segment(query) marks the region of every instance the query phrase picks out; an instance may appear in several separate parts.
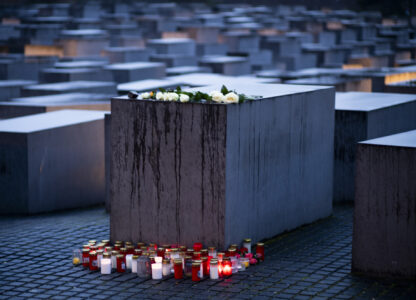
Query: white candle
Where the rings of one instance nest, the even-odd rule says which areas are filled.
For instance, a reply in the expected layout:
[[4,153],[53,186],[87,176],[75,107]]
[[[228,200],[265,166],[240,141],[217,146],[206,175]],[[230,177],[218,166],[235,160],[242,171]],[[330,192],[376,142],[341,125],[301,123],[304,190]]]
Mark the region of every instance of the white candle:
[[243,247],[247,249],[249,254],[250,252],[251,254],[251,239],[245,239],[243,243]]
[[155,263],[151,265],[152,271],[152,279],[154,280],[158,280],[162,279],[162,264],[158,263]]
[[111,259],[107,258],[103,258],[102,260],[101,258],[101,274],[111,274],[112,266],[112,264]]
[[162,263],[162,259],[164,258],[158,256],[156,257],[155,258],[155,262],[158,263]]
[[169,276],[171,273],[171,268],[170,264],[163,264],[162,269],[163,276]]
[[103,254],[98,254],[97,257],[98,268],[101,268],[101,261],[103,257]]
[[210,279],[213,280],[217,280],[219,278],[218,269],[218,264],[214,265],[211,264],[210,269]]
[[134,255],[130,254],[127,254],[126,257],[126,268],[131,270],[132,268],[132,256]]
[[111,256],[112,268],[112,269],[116,269],[117,268],[117,264],[116,257],[117,256],[113,255]]
[[137,273],[137,259],[132,259],[132,273]]

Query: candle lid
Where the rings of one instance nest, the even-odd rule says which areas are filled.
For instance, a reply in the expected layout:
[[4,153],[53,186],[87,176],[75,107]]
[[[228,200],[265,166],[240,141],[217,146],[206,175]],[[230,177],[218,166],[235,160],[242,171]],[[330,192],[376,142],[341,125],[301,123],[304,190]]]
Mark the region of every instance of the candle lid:
[[251,243],[251,239],[250,238],[246,238],[245,240],[244,238],[244,243]]
[[231,258],[229,257],[225,257],[224,256],[223,261],[231,261]]
[[257,246],[261,246],[260,247],[265,245],[263,244],[265,243],[257,243]]
[[83,248],[82,251],[84,253],[89,253],[89,249],[85,248]]
[[213,265],[218,264],[218,260],[216,259],[211,259],[210,264]]
[[162,263],[165,264],[170,264],[170,260],[168,259],[163,259]]
[[236,244],[231,244],[229,248],[232,249],[237,249],[238,247],[238,245]]
[[120,241],[116,241],[115,244],[122,244],[124,242]]
[[88,243],[94,243],[95,245],[96,241],[97,240],[89,240]]
[[124,255],[122,254],[117,254],[117,256],[115,257],[123,259],[124,257]]
[[132,242],[128,241],[125,242],[126,247],[128,245],[132,245]]
[[130,250],[135,248],[134,247],[133,245],[132,245],[126,245],[126,249]]
[[96,251],[92,251],[89,253],[92,257],[93,256],[97,255],[97,252]]
[[97,250],[97,252],[96,250],[97,254],[103,254],[104,250]]
[[217,248],[212,246],[207,248],[209,249],[207,250],[211,251],[215,251],[216,249]]
[[141,249],[135,249],[134,251],[136,255],[141,255],[142,251]]
[[111,252],[113,249],[114,248],[110,246],[106,246],[108,247],[105,247],[105,249],[107,252]]
[[103,240],[100,242],[105,243],[109,243],[111,241],[107,240]]
[[195,266],[200,267],[201,263],[196,261],[195,260],[192,264],[192,266],[194,266],[197,267]]
[[119,254],[119,251],[115,250],[114,250],[110,253],[114,256],[115,256]]
[[209,260],[208,259],[208,257],[201,257],[202,262]]
[[133,255],[132,258],[134,260],[138,259],[139,255]]
[[123,247],[124,248],[120,248],[120,252],[124,252],[127,251],[127,248]]
[[109,253],[104,253],[103,256],[103,258],[111,258],[111,254]]
[[179,265],[177,264],[182,264],[182,259],[174,259],[174,264]]

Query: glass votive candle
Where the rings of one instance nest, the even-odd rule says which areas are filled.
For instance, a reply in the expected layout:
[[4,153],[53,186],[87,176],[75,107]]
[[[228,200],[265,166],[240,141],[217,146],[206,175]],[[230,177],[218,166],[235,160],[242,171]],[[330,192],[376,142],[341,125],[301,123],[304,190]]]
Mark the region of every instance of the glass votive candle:
[[138,242],[136,245],[136,249],[140,249],[145,246],[145,243],[141,242]]
[[82,265],[86,268],[90,267],[89,266],[89,254],[90,250],[86,248],[83,248],[82,253]]
[[77,249],[73,250],[72,260],[73,264],[73,265],[77,265],[81,264],[82,260],[82,254],[81,250]]
[[193,248],[194,251],[199,252],[200,252],[203,246],[202,243],[194,243]]
[[151,265],[152,273],[152,279],[154,280],[158,280],[162,279],[163,274],[162,269],[162,264],[160,263],[155,263]]
[[157,252],[157,256],[159,256],[163,258],[164,258],[165,250],[164,248],[160,247],[158,248],[156,254]]
[[131,270],[132,268],[132,260],[133,254],[126,254],[125,257],[126,264],[126,268],[127,270]]
[[112,269],[116,269],[117,267],[117,256],[119,253],[119,251],[113,250],[111,253]]
[[97,260],[98,268],[101,268],[101,261],[103,257],[103,254],[104,250],[100,249],[102,250],[98,250],[96,251],[97,253]]
[[194,251],[193,255],[193,259],[200,259],[201,257],[201,252],[197,251]]
[[150,257],[149,259],[149,255],[147,252],[138,258],[137,263],[137,273],[138,277],[143,278],[148,278],[150,277],[152,272],[151,268]]
[[185,259],[185,265],[184,270],[186,278],[187,277],[192,277],[192,257],[190,256],[186,256]]
[[102,240],[101,243],[102,243],[106,246],[108,246],[110,244],[110,240]]
[[149,243],[149,245],[148,249],[151,250],[156,250],[157,249],[157,245],[153,243]]
[[182,259],[175,259],[174,262],[174,278],[177,279],[182,279],[183,277],[183,268]]
[[217,252],[215,247],[209,247],[208,250],[208,256],[214,258],[218,257],[217,256]]
[[189,248],[189,249],[186,250],[186,255],[189,256],[193,256],[193,254],[194,250]]
[[89,269],[92,271],[96,271],[98,270],[97,253],[96,251],[90,251],[89,256]]
[[222,263],[222,275],[225,276],[231,276],[232,274],[232,266],[231,261],[229,257],[224,257]]
[[105,253],[104,252],[103,257],[101,260],[101,274],[111,274],[112,270],[112,266],[111,255],[110,253]]
[[249,238],[247,238],[243,240],[243,247],[246,248],[248,253],[251,253],[251,239]]
[[198,276],[202,279],[204,277],[203,266],[202,260],[193,260],[193,263],[199,263],[200,269],[199,275]]
[[241,271],[245,271],[249,266],[250,265],[249,260],[250,259],[246,257],[242,257],[238,260],[240,261]]
[[208,249],[201,249],[200,254],[201,252],[201,257],[208,257]]
[[209,269],[210,275],[210,279],[213,280],[218,280],[219,278],[218,261],[217,259],[211,259],[210,264],[210,271]]
[[84,249],[84,248],[89,250],[90,248],[90,244],[85,244],[81,247]]
[[133,245],[127,245],[126,248],[126,254],[134,254],[134,251],[135,249]]
[[113,247],[109,246],[107,246],[106,245],[105,250],[104,252],[112,254],[110,253],[113,251]]
[[162,263],[163,259],[162,257],[158,256],[157,256],[154,258],[156,264],[157,263]]
[[140,249],[135,249],[134,251],[134,255],[141,256],[142,254],[142,250]]
[[238,272],[239,261],[238,261],[237,257],[233,256],[231,257],[230,258],[232,266],[232,272],[233,274]]
[[162,264],[162,275],[166,277],[167,275],[168,277],[171,273],[171,263],[169,259],[163,259]]
[[137,273],[137,261],[139,257],[138,255],[134,255],[132,256],[131,269],[132,273]]
[[256,248],[256,254],[257,258],[261,261],[264,261],[264,243],[257,243]]
[[126,270],[125,262],[125,258],[123,254],[119,254],[116,256],[117,262],[117,266],[116,268],[118,273],[124,273]]
[[229,249],[233,249],[237,250],[238,249],[238,245],[236,244],[231,244],[229,248]]
[[192,281],[197,282],[201,280],[201,264],[198,262],[194,261],[192,264]]
[[113,249],[114,250],[118,251],[122,248],[122,244],[116,243],[115,242]]
[[209,273],[209,267],[210,267],[208,263],[208,257],[201,257],[202,263],[203,275],[204,277],[207,276],[211,275]]

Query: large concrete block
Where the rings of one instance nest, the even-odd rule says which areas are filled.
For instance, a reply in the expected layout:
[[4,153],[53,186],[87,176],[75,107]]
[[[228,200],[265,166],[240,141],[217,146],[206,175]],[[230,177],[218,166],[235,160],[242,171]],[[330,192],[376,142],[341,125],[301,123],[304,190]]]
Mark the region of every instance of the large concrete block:
[[150,61],[155,62],[163,63],[164,64],[168,67],[191,66],[195,66],[199,63],[196,56],[189,55],[173,54],[154,54],[150,56]]
[[79,30],[66,30],[62,31],[61,35],[61,39],[58,43],[63,47],[64,55],[67,56],[73,57],[82,56],[98,56],[103,49],[109,46],[109,42],[106,31],[97,29],[81,29]]
[[214,73],[218,73],[230,76],[246,75],[251,73],[251,67],[248,58],[244,57],[230,56],[205,56],[200,61],[200,65],[203,66],[210,67]]
[[[196,241],[223,248],[248,236],[252,237],[254,242],[330,215],[332,210],[333,143],[334,123],[334,90],[330,88],[286,85],[244,84],[237,82],[228,87],[249,95],[260,95],[262,99],[232,105],[197,103],[183,103],[116,98],[112,100],[111,131],[111,239],[164,243],[177,243],[189,245]],[[206,92],[222,88],[219,84],[199,89]]]
[[416,128],[416,97],[412,95],[377,93],[350,92],[348,93],[337,93],[335,109],[336,109],[335,120],[335,152],[334,175],[334,202],[354,201],[354,182],[356,151],[356,146],[358,142],[404,131]]
[[112,81],[112,76],[110,72],[101,68],[49,68],[47,69],[43,69],[40,73],[40,82],[45,83],[63,82],[74,81]]
[[230,52],[250,53],[251,52],[259,52],[260,48],[260,37],[256,35],[252,34],[236,32],[229,32],[224,34],[223,38],[226,45],[227,45]]
[[152,50],[140,47],[109,47],[104,49],[101,54],[106,57],[108,57],[110,63],[125,63],[129,62],[148,61]]
[[111,110],[110,100],[111,96],[107,94],[72,93],[65,94],[59,94],[53,95],[18,98],[11,99],[11,101],[5,102],[0,102],[0,119],[12,118],[29,115],[60,110],[69,109],[94,110],[109,111]]
[[103,203],[105,198],[104,163],[104,112],[95,111],[66,110],[62,111],[40,114],[0,121],[0,214],[29,214],[89,206]]
[[155,39],[147,41],[147,47],[154,50],[158,54],[176,54],[192,56],[195,55],[195,50],[196,48],[194,40],[185,38],[172,38],[170,39]]
[[75,81],[71,82],[64,82],[45,84],[32,85],[24,87],[21,94],[25,97],[37,96],[57,94],[72,93],[76,92],[91,93],[98,93],[117,94],[116,89],[116,84],[112,82],[90,81]]
[[20,97],[22,87],[29,85],[32,85],[36,83],[35,81],[23,80],[0,80],[0,101],[8,101],[12,99],[13,98]]
[[123,83],[141,80],[150,79],[160,79],[166,76],[165,64],[161,63],[153,62],[133,62],[131,63],[123,63],[113,64],[106,67],[105,66],[105,70],[109,70],[113,75],[114,81],[118,83]]
[[389,277],[398,277],[416,279],[416,200],[416,187],[415,183],[416,173],[416,130],[388,136],[359,143],[357,149],[357,162],[352,253],[352,271],[374,276]]

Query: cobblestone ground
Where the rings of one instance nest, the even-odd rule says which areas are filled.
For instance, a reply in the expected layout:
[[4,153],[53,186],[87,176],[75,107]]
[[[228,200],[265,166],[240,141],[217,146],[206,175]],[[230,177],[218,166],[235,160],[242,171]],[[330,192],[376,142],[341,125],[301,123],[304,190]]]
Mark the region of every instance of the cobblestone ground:
[[71,259],[72,249],[79,247],[90,239],[107,239],[109,235],[109,218],[103,208],[30,217],[0,218],[0,299],[37,298],[66,299],[89,298],[94,299],[143,298],[154,299],[167,298],[171,299],[196,298],[227,298],[256,299],[271,298],[290,299],[326,299],[416,299],[416,282],[408,282],[365,278],[350,274],[352,230],[352,206],[336,206],[332,217],[280,236],[266,243],[266,261],[260,265],[252,267],[229,278],[218,282],[206,280],[196,284],[189,280],[176,281],[172,278],[161,281],[141,280],[132,274],[115,274],[103,276],[96,272],[91,272],[80,267],[73,267]]

